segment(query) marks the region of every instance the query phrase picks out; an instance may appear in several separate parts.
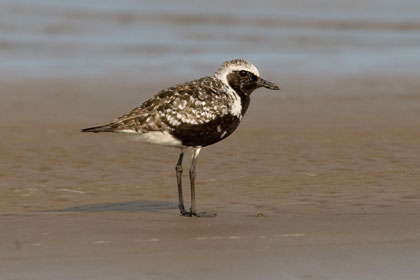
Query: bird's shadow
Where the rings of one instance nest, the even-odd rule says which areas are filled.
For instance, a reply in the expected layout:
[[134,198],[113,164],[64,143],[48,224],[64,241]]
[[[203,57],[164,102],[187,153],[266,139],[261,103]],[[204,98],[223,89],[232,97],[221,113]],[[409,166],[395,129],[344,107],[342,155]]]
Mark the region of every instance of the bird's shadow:
[[57,209],[48,212],[104,212],[108,211],[135,212],[139,211],[150,212],[164,212],[169,214],[170,213],[163,210],[175,209],[179,208],[176,203],[167,201],[153,201],[143,200],[141,201],[129,201],[114,203],[106,203],[90,204],[71,207],[62,209]]

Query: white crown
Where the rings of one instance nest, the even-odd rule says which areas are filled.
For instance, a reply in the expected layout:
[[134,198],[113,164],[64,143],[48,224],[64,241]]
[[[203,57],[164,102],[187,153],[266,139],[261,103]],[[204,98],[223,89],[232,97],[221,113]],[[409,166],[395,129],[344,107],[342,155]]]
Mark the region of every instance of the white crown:
[[221,66],[215,73],[215,77],[222,81],[222,82],[228,86],[227,77],[232,71],[238,71],[245,70],[250,72],[259,77],[259,72],[257,68],[251,63],[245,60],[241,59],[235,59],[233,60],[224,62]]

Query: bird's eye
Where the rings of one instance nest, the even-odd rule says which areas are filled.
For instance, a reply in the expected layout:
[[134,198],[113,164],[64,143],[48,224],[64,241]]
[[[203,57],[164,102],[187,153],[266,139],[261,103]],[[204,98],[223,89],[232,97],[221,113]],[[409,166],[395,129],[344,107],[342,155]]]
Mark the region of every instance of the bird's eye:
[[258,79],[259,78],[255,75],[252,75],[252,79],[253,81],[257,81]]
[[240,76],[245,77],[247,75],[247,71],[242,70],[242,71],[239,72]]

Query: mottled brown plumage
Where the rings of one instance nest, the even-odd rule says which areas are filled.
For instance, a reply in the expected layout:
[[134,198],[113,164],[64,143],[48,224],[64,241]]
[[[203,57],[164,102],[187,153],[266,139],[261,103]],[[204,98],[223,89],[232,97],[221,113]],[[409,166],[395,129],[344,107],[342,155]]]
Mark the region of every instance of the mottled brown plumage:
[[202,125],[222,116],[227,115],[234,101],[226,92],[226,86],[219,80],[212,77],[207,77],[171,87],[161,91],[138,107],[134,108],[131,112],[121,116],[110,123],[102,127],[106,130],[119,131],[131,130],[141,133],[146,133],[150,131],[174,131],[178,127],[184,124],[197,125]]

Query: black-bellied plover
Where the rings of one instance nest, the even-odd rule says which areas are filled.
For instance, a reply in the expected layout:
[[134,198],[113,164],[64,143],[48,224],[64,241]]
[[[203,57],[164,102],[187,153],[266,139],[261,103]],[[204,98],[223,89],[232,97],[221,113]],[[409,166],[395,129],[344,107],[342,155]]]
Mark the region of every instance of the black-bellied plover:
[[[215,143],[229,136],[237,128],[249,105],[251,93],[257,88],[262,87],[278,91],[278,86],[261,78],[257,69],[252,63],[241,59],[236,59],[223,63],[214,76],[202,78],[174,86],[161,91],[138,107],[126,114],[105,125],[83,129],[82,132],[116,132],[133,134],[143,141],[156,144],[179,147],[180,153],[176,166],[176,172],[180,211],[183,216],[213,216],[210,214],[196,212],[195,189],[196,168],[197,158],[201,148]],[[184,206],[182,188],[182,163],[185,149],[189,147],[193,148],[191,167],[189,171],[191,191],[191,204],[190,211],[186,211]]]

